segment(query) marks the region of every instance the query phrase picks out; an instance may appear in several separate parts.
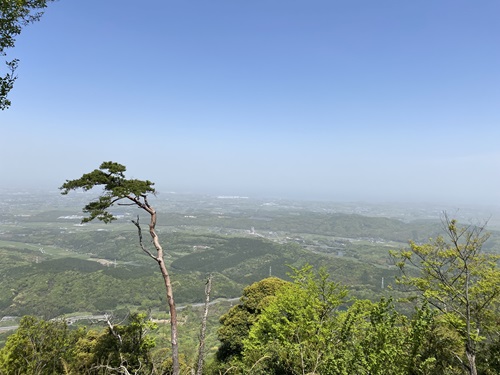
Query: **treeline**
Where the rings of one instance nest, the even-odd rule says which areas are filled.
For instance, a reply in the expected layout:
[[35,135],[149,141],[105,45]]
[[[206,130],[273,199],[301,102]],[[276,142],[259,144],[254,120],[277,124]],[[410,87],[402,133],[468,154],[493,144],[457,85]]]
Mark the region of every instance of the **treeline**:
[[151,369],[159,373],[165,373],[169,363],[163,358],[157,362],[153,357],[151,350],[155,345],[154,339],[148,334],[157,328],[156,324],[148,320],[146,314],[135,313],[129,316],[126,324],[119,324],[115,325],[108,321],[109,327],[99,331],[82,329],[70,330],[65,321],[47,321],[30,316],[24,316],[16,332],[9,337],[5,346],[0,351],[0,374],[4,375],[17,374],[32,374],[36,375],[49,374],[53,375],[60,374],[140,374],[151,373]]
[[[258,210],[253,212],[226,213],[222,215],[216,215],[209,213],[198,213],[188,216],[177,213],[169,213],[168,226],[187,227],[197,226],[202,227],[209,227],[228,228],[248,230],[253,227],[258,231],[265,231],[282,232],[299,234],[303,233],[350,238],[357,238],[361,237],[376,238],[399,242],[405,242],[410,238],[420,242],[437,234],[440,230],[439,226],[436,227],[436,221],[426,220],[415,221],[408,223],[400,220],[382,217],[369,217],[356,214],[311,212],[303,210],[297,211],[274,211]],[[162,224],[158,223],[160,228]]]
[[[143,310],[164,305],[165,299],[162,287],[157,285],[157,271],[154,264],[118,263],[116,269],[112,263],[108,268],[95,261],[68,257],[55,259],[38,251],[21,252],[0,248],[0,256],[7,262],[0,264],[0,315],[36,315],[51,319],[63,314],[81,311],[98,313],[124,307]],[[227,298],[240,296],[243,287],[271,275],[286,279],[290,266],[300,267],[307,263],[317,266],[323,265],[331,272],[336,281],[348,284],[358,298],[372,298],[382,292],[381,281],[383,277],[387,286],[394,277],[396,270],[387,266],[383,267],[346,256],[342,257],[313,253],[294,243],[280,244],[259,238],[229,237],[175,233],[169,236],[168,261],[176,287],[176,301],[181,304],[203,301],[203,287],[207,273],[213,273],[218,282],[214,284],[213,298],[223,297]],[[385,263],[387,258],[387,247],[369,247],[368,252]],[[150,260],[134,247],[133,251],[146,261]],[[104,249],[113,236],[107,235]],[[40,264],[32,262],[38,257]]]
[[[63,258],[48,260],[41,263],[8,269],[0,278],[0,312],[4,315],[35,315],[50,319],[69,313],[80,312],[102,313],[112,311],[122,307],[133,307],[145,310],[165,306],[165,298],[162,288],[156,284],[158,276],[153,268],[141,266],[104,267],[97,262],[72,258]],[[197,272],[176,274],[177,289],[180,303],[192,303],[201,300],[203,296],[202,286],[204,282],[204,274]],[[226,298],[238,295],[241,291],[241,286],[220,274],[214,273],[222,281],[214,289],[214,298],[222,297]]]

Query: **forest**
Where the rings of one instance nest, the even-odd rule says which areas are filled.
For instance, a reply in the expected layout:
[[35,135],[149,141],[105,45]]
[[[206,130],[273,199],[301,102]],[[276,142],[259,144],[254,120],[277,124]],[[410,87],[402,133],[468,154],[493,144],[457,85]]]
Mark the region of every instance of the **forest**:
[[[274,277],[267,277],[244,288],[239,302],[220,316],[217,336],[219,343],[213,355],[195,362],[196,352],[191,349],[191,356],[181,350],[179,373],[228,374],[497,374],[500,370],[499,352],[500,348],[498,305],[500,301],[500,275],[497,255],[482,252],[482,245],[488,236],[481,227],[462,226],[453,219],[447,219],[447,235],[422,244],[411,242],[408,249],[392,252],[391,256],[400,270],[396,285],[405,288],[396,289],[385,296],[371,300],[354,297],[347,286],[335,281],[324,267],[305,266],[291,269],[289,281]],[[16,332],[9,336],[0,352],[0,374],[169,374],[173,371],[165,339],[154,335],[159,325],[144,312],[132,312],[118,325],[107,320],[107,326],[99,329],[83,327],[74,329],[63,319],[46,320],[32,316],[23,316]]]
[[[486,223],[468,224],[442,213],[439,218],[406,220],[346,213],[344,209],[317,210],[317,204],[308,207],[288,203],[222,202],[216,198],[193,199],[194,205],[172,201],[156,201],[168,223],[150,221],[149,234],[166,245],[165,263],[172,289],[166,293],[157,266],[159,259],[147,247],[154,243],[144,241],[136,211],[142,209],[156,219],[156,212],[140,189],[150,189],[150,185],[127,184],[121,165],[109,162],[82,179],[67,181],[63,188],[75,190],[92,180],[105,186],[101,195],[79,195],[54,205],[53,199],[30,194],[9,196],[8,207],[22,207],[12,203],[24,201],[24,209],[3,210],[0,228],[1,274],[0,310],[3,316],[0,326],[0,374],[394,374],[499,374],[500,274],[498,267],[498,231],[487,231]],[[87,220],[78,213],[83,202],[84,212],[104,222]],[[133,206],[114,204],[121,199],[133,199]],[[207,293],[208,277],[214,285]],[[170,300],[175,293],[177,307]]]

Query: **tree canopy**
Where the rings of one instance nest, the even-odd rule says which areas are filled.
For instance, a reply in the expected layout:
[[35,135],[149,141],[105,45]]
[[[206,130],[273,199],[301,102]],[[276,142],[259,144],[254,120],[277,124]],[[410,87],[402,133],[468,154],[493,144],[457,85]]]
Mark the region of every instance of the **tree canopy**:
[[287,282],[275,277],[269,277],[253,284],[245,288],[239,304],[233,307],[225,314],[220,319],[221,326],[218,331],[218,337],[222,345],[218,348],[217,357],[220,362],[229,362],[232,357],[241,357],[243,346],[242,340],[246,338],[252,325],[258,318],[262,310],[269,302],[272,296],[276,294],[278,290],[284,286]]
[[72,190],[82,189],[83,191],[87,191],[102,185],[103,191],[97,200],[92,201],[83,208],[84,212],[90,215],[81,221],[88,222],[97,219],[109,223],[117,218],[109,212],[109,208],[119,201],[125,199],[148,211],[146,202],[141,201],[141,198],[145,198],[148,193],[155,193],[154,184],[148,180],[126,179],[124,174],[126,167],[116,162],[108,161],[101,164],[99,168],[89,173],[85,173],[80,178],[72,180],[68,180],[59,188],[65,196]]
[[126,167],[116,162],[108,161],[101,164],[99,168],[89,173],[85,173],[79,179],[68,180],[60,187],[63,195],[71,191],[80,189],[87,191],[97,187],[103,187],[102,194],[95,200],[85,205],[83,211],[90,215],[81,221],[88,222],[97,219],[107,223],[117,219],[108,209],[121,200],[127,200],[130,205],[134,205],[150,214],[149,232],[156,251],[156,256],[147,249],[143,242],[142,231],[138,216],[136,221],[132,220],[138,229],[139,245],[144,252],[157,262],[163,277],[170,314],[173,375],[178,375],[180,370],[177,337],[177,316],[170,276],[165,265],[162,247],[155,229],[157,217],[156,210],[150,205],[147,197],[148,193],[155,193],[154,184],[148,180],[129,179],[125,178]]
[[143,313],[133,313],[128,316],[127,323],[114,325],[108,320],[109,327],[97,331],[84,328],[71,329],[64,320],[54,320],[48,321],[31,316],[23,317],[16,332],[9,336],[5,346],[0,349],[0,374],[26,374],[43,375],[66,374],[87,374],[91,375],[110,374],[151,374],[155,365],[152,361],[151,351],[155,346],[155,341],[150,332],[156,330],[156,324],[150,321],[147,315]]
[[482,247],[489,236],[484,230],[484,225],[459,225],[456,220],[450,219],[445,215],[443,221],[446,237],[441,236],[424,244],[410,243],[410,248],[393,254],[402,273],[399,282],[417,293],[417,297],[428,303],[436,309],[446,327],[460,337],[463,350],[455,352],[455,357],[470,375],[478,374],[476,359],[482,343],[486,340],[486,336],[499,331],[497,311],[500,305],[500,270],[498,266],[498,256],[482,252]]
[[[55,0],[0,0],[0,56],[6,56],[6,50],[15,46],[16,38],[21,32],[24,27],[39,20],[48,4]],[[11,101],[7,97],[12,88],[17,77],[15,73],[18,65],[18,59],[6,60],[6,65],[8,70],[4,77],[0,76],[0,109],[5,110],[11,105]]]
[[0,349],[0,374],[30,374],[47,375],[60,374],[64,373],[64,368],[65,364],[74,362],[76,356],[75,345],[82,333],[78,331],[70,331],[67,325],[64,321],[47,321],[31,316],[24,316],[21,321],[19,327],[16,332],[9,337],[4,348]]

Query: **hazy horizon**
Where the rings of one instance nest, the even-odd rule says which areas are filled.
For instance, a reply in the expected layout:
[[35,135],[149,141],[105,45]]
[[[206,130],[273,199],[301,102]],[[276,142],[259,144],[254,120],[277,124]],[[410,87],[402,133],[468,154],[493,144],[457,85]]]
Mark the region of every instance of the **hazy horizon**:
[[[160,184],[155,184],[156,192],[156,198],[161,199],[168,199],[172,196],[186,196],[193,200],[196,196],[203,197],[222,198],[247,199],[261,201],[268,201],[311,202],[322,202],[334,204],[349,204],[372,205],[391,205],[401,208],[409,207],[414,208],[418,207],[430,209],[432,208],[445,210],[449,209],[458,211],[465,209],[481,210],[488,213],[487,216],[494,214],[500,214],[500,204],[493,204],[487,203],[458,201],[438,199],[422,199],[422,195],[417,199],[405,199],[402,195],[400,200],[394,197],[388,200],[386,196],[379,197],[372,195],[371,198],[365,195],[361,200],[351,195],[329,194],[316,194],[306,193],[302,194],[285,191],[277,191],[275,192],[267,190],[260,191],[227,189],[223,188],[204,189],[200,188],[196,189],[191,186],[172,189],[172,186],[168,186]],[[55,195],[61,193],[57,185],[48,183],[49,184],[25,185],[16,187],[11,185],[0,185],[0,192],[12,194],[20,193],[21,194],[27,193],[48,194]],[[87,193],[95,197],[101,189],[95,187],[95,190]],[[64,202],[64,197],[61,195],[61,202]],[[486,215],[483,219],[487,219]]]
[[25,29],[6,58],[19,58],[18,80],[11,94],[12,108],[1,112],[0,187],[43,187],[56,189],[67,179],[76,178],[111,159],[127,166],[129,177],[153,180],[164,191],[256,196],[310,200],[453,204],[457,206],[500,206],[500,51],[498,47],[500,3],[491,0],[473,4],[467,1],[377,2],[343,2],[330,0],[233,2],[228,0],[180,2],[150,0],[144,2],[91,0],[83,2],[60,1],[50,4],[40,22]]

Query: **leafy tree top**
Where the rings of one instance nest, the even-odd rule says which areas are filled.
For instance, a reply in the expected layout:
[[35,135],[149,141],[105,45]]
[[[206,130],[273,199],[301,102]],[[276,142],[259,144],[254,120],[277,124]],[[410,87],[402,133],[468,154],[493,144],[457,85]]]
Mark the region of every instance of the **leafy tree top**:
[[90,214],[81,221],[83,222],[89,222],[96,218],[106,223],[113,221],[117,218],[109,212],[109,208],[119,201],[124,199],[131,201],[130,204],[140,207],[151,213],[152,209],[149,205],[146,198],[148,193],[155,194],[154,183],[148,180],[128,179],[125,176],[126,167],[116,162],[108,161],[101,164],[99,168],[89,173],[83,174],[80,178],[72,180],[67,180],[60,188],[61,194],[66,195],[71,191],[80,189],[87,192],[95,187],[101,186],[103,190],[102,194],[95,200],[90,202],[83,208],[83,212]]
[[[16,38],[21,32],[23,27],[31,23],[38,21],[43,14],[44,7],[45,9],[48,3],[55,0],[0,0],[0,56],[6,56],[5,50],[14,47]],[[12,88],[17,77],[15,74],[18,62],[17,58],[10,61],[5,61],[9,72],[3,77],[0,76],[0,110],[7,109],[11,103],[7,98],[8,93]]]

